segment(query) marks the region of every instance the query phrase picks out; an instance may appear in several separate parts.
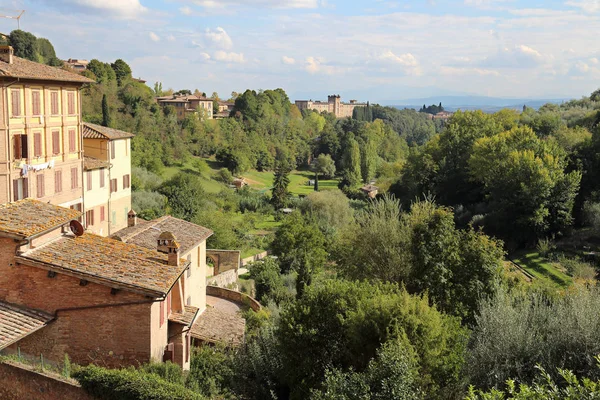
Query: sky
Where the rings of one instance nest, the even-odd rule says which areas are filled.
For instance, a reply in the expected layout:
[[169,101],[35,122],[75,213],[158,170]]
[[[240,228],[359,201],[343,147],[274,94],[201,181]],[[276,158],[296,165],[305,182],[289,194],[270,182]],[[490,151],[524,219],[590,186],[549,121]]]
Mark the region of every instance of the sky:
[[[371,0],[367,1],[349,0],[11,0],[2,2],[0,13],[11,14],[10,8],[27,10],[20,21],[22,29],[51,40],[60,58],[97,59],[108,62],[122,57],[132,68],[134,76],[147,80],[150,86],[161,81],[164,88],[200,90],[209,94],[215,92],[227,99],[232,91],[283,88],[292,99],[326,99],[328,94],[340,94],[343,99],[388,103],[403,99],[447,95],[475,95],[512,98],[578,98],[600,87],[600,41],[595,37],[600,30],[600,0]],[[0,31],[7,33],[16,28],[16,20],[0,19]]]

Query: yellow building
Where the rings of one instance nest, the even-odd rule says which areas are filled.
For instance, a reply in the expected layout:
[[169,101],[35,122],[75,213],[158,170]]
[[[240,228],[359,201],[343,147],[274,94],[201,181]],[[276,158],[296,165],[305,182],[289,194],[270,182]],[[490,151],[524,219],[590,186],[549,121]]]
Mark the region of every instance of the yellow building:
[[83,181],[86,229],[90,232],[103,236],[108,236],[128,226],[128,214],[131,209],[131,139],[134,135],[130,133],[89,123],[83,123],[83,145],[85,154],[84,165],[85,172]]
[[81,132],[81,88],[84,84],[94,82],[78,74],[23,59],[13,55],[13,48],[9,46],[0,46],[0,107],[1,111],[0,116],[0,204],[16,201],[28,197],[79,210],[83,210],[82,176],[83,172],[83,158]]
[[156,97],[156,100],[161,107],[171,106],[174,107],[178,121],[186,118],[187,115],[192,114],[197,114],[198,112],[202,112],[205,119],[213,119],[213,115],[216,110],[213,110],[213,99],[191,95],[175,95],[171,96]]
[[330,95],[327,102],[322,101],[302,100],[296,100],[295,103],[299,110],[307,109],[316,111],[320,113],[324,111],[335,114],[334,115],[338,118],[352,117],[354,108],[367,106],[367,103],[359,103],[355,100],[351,100],[347,103],[341,101],[340,95]]

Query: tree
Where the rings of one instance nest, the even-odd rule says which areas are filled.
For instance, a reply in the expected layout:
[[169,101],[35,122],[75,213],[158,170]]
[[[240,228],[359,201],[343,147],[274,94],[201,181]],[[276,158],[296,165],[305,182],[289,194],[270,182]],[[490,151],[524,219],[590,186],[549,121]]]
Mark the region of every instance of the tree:
[[276,162],[273,181],[272,196],[271,202],[277,211],[286,206],[290,195],[288,188],[290,181],[288,175],[290,171],[287,162],[284,160],[279,159]]
[[253,263],[250,267],[250,277],[255,280],[256,295],[256,299],[263,304],[267,304],[269,300],[274,301],[277,305],[288,298],[288,294],[285,288],[279,264],[277,260],[271,257],[268,257],[260,261]]
[[48,39],[42,38],[37,38],[36,42],[37,46],[38,58],[40,59],[37,61],[51,66],[62,66],[63,62],[56,57],[55,49],[52,44]]
[[126,62],[121,59],[117,59],[114,63],[111,64],[111,68],[114,70],[119,87],[122,85],[125,79],[131,78],[132,72],[130,66]]
[[353,222],[354,216],[354,212],[351,207],[349,200],[341,191],[337,190],[328,190],[320,192],[313,192],[308,195],[301,204],[300,208],[303,213],[312,219],[327,238],[331,241],[338,232]]
[[335,174],[336,170],[335,163],[329,154],[320,154],[314,161],[311,167],[313,171],[314,171],[316,175],[320,174],[326,178],[332,178]]
[[354,189],[361,183],[361,158],[360,147],[357,141],[351,136],[346,140],[345,150],[342,159],[342,172],[341,170],[342,179],[340,182],[340,188],[347,189]]
[[38,57],[37,38],[31,33],[20,30],[13,30],[9,36],[10,45],[13,47],[15,56],[27,59],[28,60],[38,62]]
[[168,204],[173,216],[190,221],[201,211],[204,204],[204,192],[200,178],[195,175],[188,173],[179,173],[162,185],[158,192],[166,196],[168,200]]
[[154,92],[155,96],[163,96],[162,82],[155,82],[154,87]]
[[110,127],[111,123],[111,118],[110,111],[106,95],[105,93],[102,98],[102,125],[106,127]]

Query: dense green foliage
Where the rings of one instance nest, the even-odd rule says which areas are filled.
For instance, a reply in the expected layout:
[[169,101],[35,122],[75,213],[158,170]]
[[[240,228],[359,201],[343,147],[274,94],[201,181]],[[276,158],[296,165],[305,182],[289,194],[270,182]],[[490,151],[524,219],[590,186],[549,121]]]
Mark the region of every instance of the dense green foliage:
[[54,47],[48,39],[42,38],[36,38],[36,36],[31,33],[20,30],[13,30],[8,37],[8,44],[12,46],[14,50],[14,55],[28,60],[54,66],[62,66],[63,62],[57,58]]

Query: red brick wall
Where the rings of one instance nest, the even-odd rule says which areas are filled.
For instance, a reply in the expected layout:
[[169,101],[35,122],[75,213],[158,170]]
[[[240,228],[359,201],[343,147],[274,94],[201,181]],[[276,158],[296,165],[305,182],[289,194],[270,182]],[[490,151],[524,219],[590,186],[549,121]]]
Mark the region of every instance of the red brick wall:
[[[22,352],[33,355],[43,354],[46,359],[61,361],[66,353],[77,363],[85,365],[92,362],[113,367],[125,365],[136,365],[150,360],[151,348],[151,303],[128,305],[117,305],[121,303],[142,302],[150,301],[145,296],[120,290],[116,295],[111,295],[109,287],[89,282],[86,286],[80,286],[80,279],[58,273],[54,278],[48,278],[46,270],[14,263],[13,257],[15,246],[14,240],[0,239],[0,300],[41,310],[54,314],[58,311],[56,319],[47,326],[12,346],[13,350],[20,346]],[[114,305],[107,307],[68,311],[59,311],[64,308],[97,306],[95,305]]]
[[0,363],[0,399],[7,400],[29,400],[33,399],[38,400],[93,400],[94,398],[86,393],[79,385],[74,382],[58,379],[53,376],[32,371],[25,366],[21,366],[17,364]]

